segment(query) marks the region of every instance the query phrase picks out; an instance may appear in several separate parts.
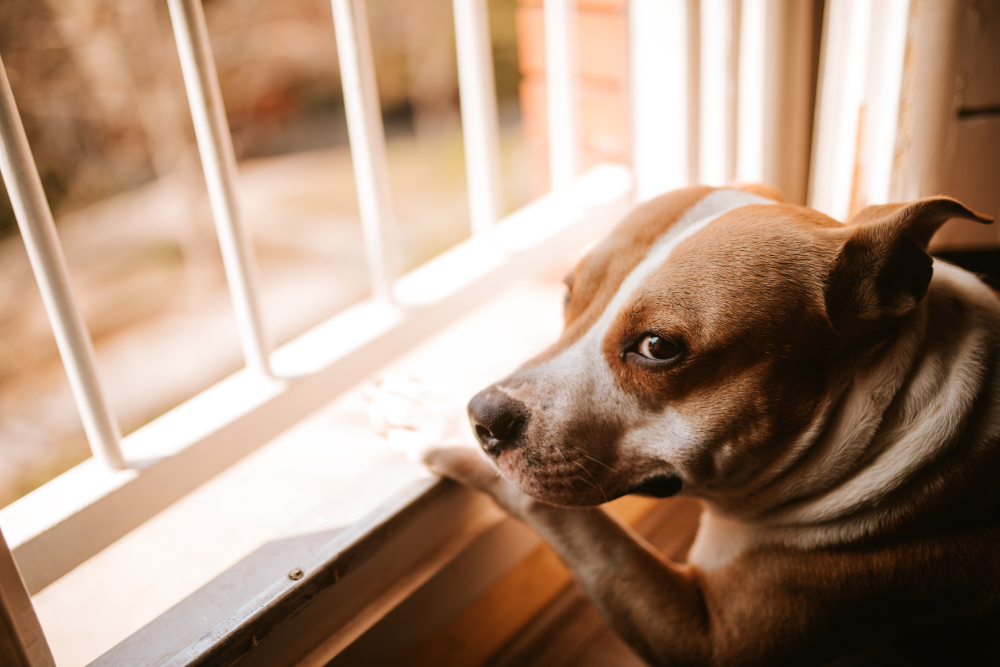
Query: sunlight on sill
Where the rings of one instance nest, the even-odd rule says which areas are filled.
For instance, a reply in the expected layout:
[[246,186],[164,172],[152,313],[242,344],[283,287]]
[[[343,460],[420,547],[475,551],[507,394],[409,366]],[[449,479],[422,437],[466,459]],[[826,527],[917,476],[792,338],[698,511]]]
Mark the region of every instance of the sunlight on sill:
[[[308,536],[328,535],[356,522],[395,493],[430,476],[426,471],[389,454],[384,442],[368,426],[367,405],[356,387],[236,464],[37,594],[33,600],[60,667],[84,666],[253,552],[270,549],[280,540],[301,550],[318,546]],[[561,327],[561,266],[544,282],[521,283],[467,315],[384,370],[380,375],[414,377],[451,387],[460,395],[470,396],[555,340]],[[209,627],[232,610],[210,606],[195,624]]]

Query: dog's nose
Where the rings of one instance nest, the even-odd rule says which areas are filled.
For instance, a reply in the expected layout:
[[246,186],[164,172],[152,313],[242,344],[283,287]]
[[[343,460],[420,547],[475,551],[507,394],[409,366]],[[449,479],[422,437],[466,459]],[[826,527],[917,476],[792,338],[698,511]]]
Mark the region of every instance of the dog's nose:
[[492,385],[473,397],[468,405],[468,412],[473,429],[484,450],[492,456],[498,456],[503,450],[515,448],[520,445],[520,440],[526,428],[530,413],[524,404],[510,397],[496,386]]

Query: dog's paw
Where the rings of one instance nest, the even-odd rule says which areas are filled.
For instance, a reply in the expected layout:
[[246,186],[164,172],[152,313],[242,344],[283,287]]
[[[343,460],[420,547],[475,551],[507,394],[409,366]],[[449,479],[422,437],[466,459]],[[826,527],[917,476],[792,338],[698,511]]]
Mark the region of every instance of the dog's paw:
[[390,451],[416,463],[423,463],[425,454],[434,448],[451,447],[477,448],[466,415],[463,401],[449,394],[447,390],[430,384],[410,379],[390,379],[368,388],[365,393],[368,401],[370,423],[375,431],[386,438]]
[[479,448],[459,447],[430,447],[424,454],[423,463],[437,474],[483,492],[493,497],[497,504],[513,516],[524,519],[530,507],[537,502],[503,477],[495,466]]
[[499,471],[476,443],[467,419],[463,403],[441,388],[414,380],[391,379],[369,387],[365,391],[369,404],[369,417],[374,430],[385,437],[391,451],[413,462],[426,465],[432,472],[491,495],[499,505],[513,515],[522,518],[533,500],[500,475]]

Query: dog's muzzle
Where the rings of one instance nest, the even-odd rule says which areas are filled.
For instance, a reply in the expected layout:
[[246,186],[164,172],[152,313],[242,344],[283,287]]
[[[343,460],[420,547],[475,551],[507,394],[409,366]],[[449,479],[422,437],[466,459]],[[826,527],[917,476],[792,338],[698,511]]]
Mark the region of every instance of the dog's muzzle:
[[510,397],[493,384],[473,397],[468,406],[468,413],[474,432],[486,454],[496,457],[503,451],[521,446],[531,411],[522,403]]

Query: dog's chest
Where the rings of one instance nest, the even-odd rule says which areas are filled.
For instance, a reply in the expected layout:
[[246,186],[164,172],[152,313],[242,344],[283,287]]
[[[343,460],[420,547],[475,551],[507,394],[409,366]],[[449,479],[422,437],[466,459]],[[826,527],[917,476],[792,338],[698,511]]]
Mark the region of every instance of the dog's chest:
[[748,549],[760,543],[760,537],[757,530],[749,524],[720,516],[706,508],[702,513],[699,529],[688,555],[688,563],[706,571],[719,569],[727,565]]

